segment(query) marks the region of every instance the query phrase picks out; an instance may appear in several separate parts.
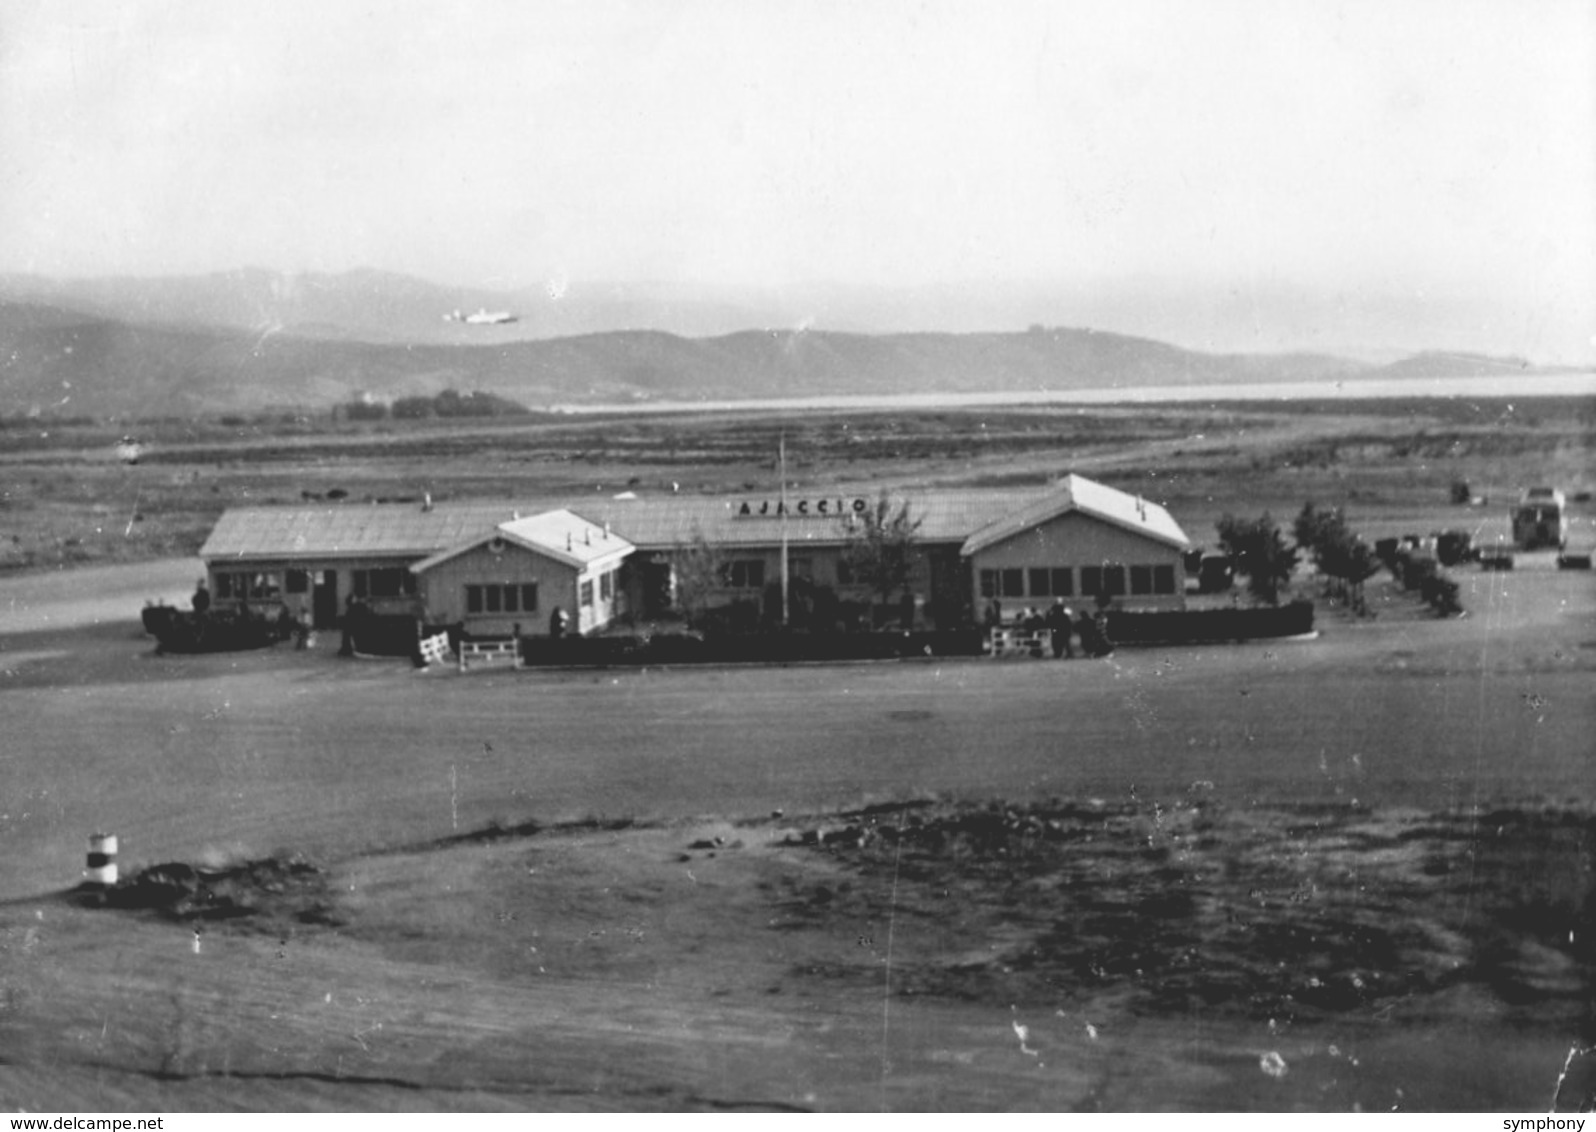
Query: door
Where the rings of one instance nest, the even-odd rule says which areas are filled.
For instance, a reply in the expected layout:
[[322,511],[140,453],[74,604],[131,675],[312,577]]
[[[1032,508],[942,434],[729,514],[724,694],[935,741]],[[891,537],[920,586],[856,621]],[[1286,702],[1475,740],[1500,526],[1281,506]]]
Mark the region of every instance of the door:
[[334,568],[320,571],[316,578],[313,596],[313,623],[317,629],[331,629],[337,626],[338,612],[337,572]]

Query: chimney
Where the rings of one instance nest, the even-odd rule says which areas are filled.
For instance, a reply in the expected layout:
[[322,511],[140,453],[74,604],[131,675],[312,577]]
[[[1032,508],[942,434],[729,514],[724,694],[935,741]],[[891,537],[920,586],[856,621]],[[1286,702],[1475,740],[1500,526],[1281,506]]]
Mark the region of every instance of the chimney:
[[591,546],[591,527],[584,528],[584,541],[585,545]]
[[430,512],[433,507],[430,491],[424,492],[422,508],[423,512]]
[[610,521],[607,517],[604,522],[603,536],[606,541],[609,539],[611,532]]
[[512,521],[518,521],[521,517],[518,509],[512,511]]
[[568,553],[573,549],[573,542],[571,533],[568,529],[566,539],[566,547]]

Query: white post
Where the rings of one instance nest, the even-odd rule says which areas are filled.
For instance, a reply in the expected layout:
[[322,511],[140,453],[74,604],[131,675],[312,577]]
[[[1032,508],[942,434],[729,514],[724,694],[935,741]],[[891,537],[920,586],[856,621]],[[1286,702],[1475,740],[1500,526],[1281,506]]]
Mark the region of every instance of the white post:
[[98,833],[90,835],[86,863],[86,875],[89,884],[107,887],[114,886],[118,879],[118,867],[116,861],[118,845],[116,836]]

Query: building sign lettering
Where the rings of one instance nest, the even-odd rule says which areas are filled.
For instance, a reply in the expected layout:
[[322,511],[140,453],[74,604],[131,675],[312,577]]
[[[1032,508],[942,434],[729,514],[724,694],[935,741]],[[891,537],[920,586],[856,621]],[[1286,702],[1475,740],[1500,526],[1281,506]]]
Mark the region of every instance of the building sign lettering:
[[870,507],[865,498],[841,499],[820,498],[816,499],[799,499],[785,502],[768,500],[742,502],[737,512],[738,518],[777,518],[785,515],[796,518],[812,518],[833,519],[863,513]]

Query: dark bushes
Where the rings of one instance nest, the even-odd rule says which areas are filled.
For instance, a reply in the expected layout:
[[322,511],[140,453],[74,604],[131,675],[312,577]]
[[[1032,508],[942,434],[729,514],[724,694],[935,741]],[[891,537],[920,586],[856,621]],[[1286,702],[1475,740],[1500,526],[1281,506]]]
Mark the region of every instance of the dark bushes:
[[1283,606],[1203,610],[1131,612],[1111,609],[1107,616],[1107,635],[1116,645],[1192,643],[1292,636],[1309,633],[1313,629],[1314,605],[1307,601],[1295,601]]
[[249,616],[230,610],[212,610],[203,614],[169,607],[148,607],[143,615],[144,629],[157,637],[157,651],[161,653],[201,653],[246,650],[267,647],[287,638],[282,624],[278,619]]
[[417,652],[420,633],[415,616],[380,614],[369,612],[352,616],[349,630],[354,650],[363,654],[377,656],[411,656]]

